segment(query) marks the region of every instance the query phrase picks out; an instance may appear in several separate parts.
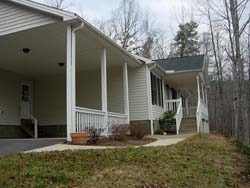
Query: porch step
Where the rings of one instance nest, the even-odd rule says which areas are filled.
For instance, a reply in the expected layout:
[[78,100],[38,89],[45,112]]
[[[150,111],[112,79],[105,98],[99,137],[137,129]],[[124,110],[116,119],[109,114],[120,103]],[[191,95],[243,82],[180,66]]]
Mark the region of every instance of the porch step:
[[196,119],[195,117],[186,117],[182,119],[182,121],[180,129],[180,134],[186,134],[193,133],[197,132]]
[[32,120],[28,119],[22,119],[21,122],[21,127],[22,129],[29,137],[34,138],[34,126],[32,122]]

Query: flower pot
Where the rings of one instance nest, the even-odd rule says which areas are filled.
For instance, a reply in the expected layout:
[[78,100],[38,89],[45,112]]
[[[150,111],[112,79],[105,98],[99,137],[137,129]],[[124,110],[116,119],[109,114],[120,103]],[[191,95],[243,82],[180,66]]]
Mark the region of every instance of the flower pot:
[[80,133],[71,133],[72,143],[74,145],[82,145],[86,144],[89,137],[89,134],[86,132],[82,132]]

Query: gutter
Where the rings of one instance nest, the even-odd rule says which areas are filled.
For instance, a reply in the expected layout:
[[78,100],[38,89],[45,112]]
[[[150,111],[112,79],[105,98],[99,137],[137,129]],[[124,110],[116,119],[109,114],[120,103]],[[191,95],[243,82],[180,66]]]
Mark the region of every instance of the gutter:
[[196,72],[201,72],[204,70],[202,69],[198,69],[194,70],[182,71],[177,71],[170,73],[166,71],[164,72],[168,75],[177,74],[181,73],[185,73]]
[[77,31],[83,29],[85,26],[84,22],[82,22],[81,25],[73,29],[72,32],[76,33]]
[[154,70],[152,69],[156,68],[157,64],[156,63],[151,67],[150,66],[149,70]]
[[86,21],[84,19],[77,15],[77,19],[81,20],[81,22],[82,22],[87,26],[88,26],[90,30],[94,31],[98,36],[99,34],[99,37],[107,42],[112,46],[116,48],[122,52],[126,54],[125,55],[136,62],[136,63],[140,65],[144,64],[137,59],[129,52],[120,46],[114,41],[104,34],[99,30]]

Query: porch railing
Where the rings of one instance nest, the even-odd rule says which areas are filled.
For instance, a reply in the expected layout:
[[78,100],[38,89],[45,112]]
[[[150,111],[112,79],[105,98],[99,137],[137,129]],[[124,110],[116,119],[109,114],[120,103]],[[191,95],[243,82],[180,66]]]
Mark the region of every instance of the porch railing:
[[204,119],[207,119],[206,122],[208,119],[208,110],[205,104],[200,100],[199,99],[198,103],[196,115],[197,127],[197,132],[201,132],[200,127],[202,126],[202,122],[206,120]]
[[31,119],[34,126],[34,138],[37,139],[38,139],[38,121],[33,115],[29,114],[24,114],[26,115]]
[[108,115],[108,126],[110,127],[114,125],[123,125],[128,124],[127,115],[118,113],[109,112]]
[[88,132],[92,129],[96,129],[97,130],[101,133],[105,131],[105,132],[109,132],[110,128],[114,125],[119,125],[128,124],[127,115],[118,113],[108,112],[107,117],[107,121],[105,116],[106,116],[105,112],[98,110],[91,109],[79,107],[76,107],[76,128],[75,132],[81,132],[85,131]]
[[196,116],[197,107],[195,106],[191,106],[187,107],[184,107],[183,110],[183,116],[185,117],[189,116],[194,117]]
[[76,107],[76,132],[81,132],[85,131],[88,132],[92,129],[94,128],[99,130],[103,130],[106,128],[105,121],[105,113],[101,111],[97,110],[89,109],[88,108]]
[[176,112],[175,116],[176,122],[176,133],[179,134],[179,132],[183,116],[183,109],[182,104],[182,100],[181,98],[179,99],[172,100],[168,100],[164,101],[166,102],[166,110],[168,111],[172,111]]

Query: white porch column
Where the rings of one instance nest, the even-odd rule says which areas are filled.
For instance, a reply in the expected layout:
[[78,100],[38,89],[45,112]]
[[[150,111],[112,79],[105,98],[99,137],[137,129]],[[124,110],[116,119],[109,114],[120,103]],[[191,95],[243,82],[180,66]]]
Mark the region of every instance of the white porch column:
[[108,119],[107,104],[107,61],[106,48],[103,48],[101,56],[101,81],[102,85],[101,83],[102,89],[102,111],[105,112],[105,123],[107,127],[108,123]]
[[165,85],[165,81],[163,77],[162,79],[162,89],[163,99],[163,103],[164,113],[167,109],[166,104],[165,99],[166,101]]
[[71,141],[71,137],[70,134],[72,130],[72,30],[71,26],[68,26],[67,29],[67,41],[66,54],[67,58],[66,67],[66,91],[66,108],[67,134],[67,141]]
[[72,95],[72,132],[75,132],[76,130],[76,34],[73,30],[72,35],[72,83],[71,87]]
[[189,115],[189,98],[187,97],[185,98],[186,106],[186,112],[187,114],[185,115]]
[[198,102],[201,98],[200,93],[200,83],[199,74],[197,77],[197,84],[198,98]]
[[205,88],[205,94],[206,104],[208,107],[208,97],[207,88]]
[[[198,98],[198,103],[197,104],[199,105],[201,100],[200,93],[200,79],[198,74],[197,76],[197,84]],[[199,128],[200,129],[199,125],[200,121],[199,123],[200,120],[198,114],[199,116],[198,112],[198,110],[196,115],[197,127],[197,132],[200,132]],[[199,106],[196,107],[199,108]]]
[[66,112],[67,126],[67,141],[71,141],[71,138],[70,133],[75,132],[75,117],[76,97],[76,90],[75,85],[76,81],[75,74],[75,59],[76,54],[75,50],[76,46],[76,37],[75,32],[72,31],[72,27],[68,25],[67,30],[67,42],[66,57],[67,55],[66,77],[67,81],[66,82],[67,91],[66,96],[67,100],[66,104],[67,108]]
[[205,104],[205,91],[203,82],[201,83],[202,89],[202,99]]
[[123,78],[124,94],[124,111],[127,116],[127,121],[128,125],[130,123],[129,110],[129,98],[128,83],[128,68],[127,63],[123,63]]

